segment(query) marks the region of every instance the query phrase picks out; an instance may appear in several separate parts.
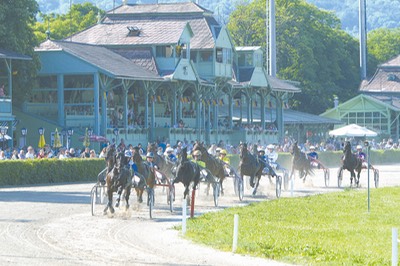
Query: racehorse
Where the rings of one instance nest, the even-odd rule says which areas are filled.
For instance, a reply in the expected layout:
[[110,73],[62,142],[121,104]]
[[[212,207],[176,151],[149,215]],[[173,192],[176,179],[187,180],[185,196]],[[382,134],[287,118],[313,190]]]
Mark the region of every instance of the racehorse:
[[[205,164],[206,168],[210,171],[212,175],[220,179],[219,180],[219,181],[221,189],[221,194],[223,195],[224,194],[223,185],[222,185],[225,178],[225,176],[224,163],[220,160],[209,154],[207,150],[202,143],[198,142],[196,142],[194,146],[192,151],[199,150],[201,153],[201,161],[205,162]],[[211,183],[208,183],[208,188],[210,184]]]
[[[267,165],[264,161],[259,159],[254,155],[250,153],[247,147],[247,143],[241,143],[240,146],[240,160],[238,168],[238,172],[239,172],[242,179],[246,174],[246,176],[250,176],[250,185],[254,188],[253,193],[253,195],[255,195],[257,187],[255,187],[255,183],[254,179],[255,177],[259,179],[261,179],[262,173],[263,175],[263,170],[266,166]],[[255,149],[256,153],[257,149]],[[257,184],[258,186],[258,181]]]
[[134,149],[132,156],[133,162],[136,164],[138,172],[137,175],[139,179],[134,185],[135,190],[137,195],[137,199],[139,203],[143,203],[143,194],[145,187],[147,183],[147,179],[150,175],[150,171],[148,165],[146,164],[145,163],[137,149]]
[[[352,153],[351,145],[349,141],[347,141],[344,148],[342,160],[342,165],[339,171],[342,169],[348,170],[351,174],[351,185],[350,183],[351,187],[353,183],[353,179],[354,177],[355,184],[358,188],[359,184],[360,175],[362,167],[362,160]],[[357,178],[355,172],[355,170],[357,173]]]
[[313,174],[313,170],[310,161],[305,153],[300,151],[297,141],[295,142],[294,142],[291,148],[291,153],[293,157],[292,161],[292,165],[290,177],[289,179],[291,179],[294,174],[294,171],[297,170],[299,171],[299,176],[301,180],[303,177],[303,182],[305,182],[306,178],[307,175],[311,175]]
[[173,180],[172,185],[176,183],[181,182],[184,186],[185,187],[184,194],[184,199],[186,199],[186,197],[189,193],[189,187],[192,182],[193,184],[193,191],[197,186],[200,181],[200,167],[195,163],[187,159],[187,147],[186,147],[184,148],[183,148],[179,159],[178,164],[176,171],[176,178]]
[[108,208],[113,215],[115,211],[112,205],[113,197],[113,193],[117,191],[118,197],[115,205],[118,209],[120,202],[121,196],[123,191],[125,191],[126,209],[129,209],[129,198],[132,185],[132,181],[130,171],[125,168],[126,162],[126,158],[124,152],[120,151],[115,152],[115,145],[112,145],[106,149],[106,158],[108,167],[112,167],[110,166],[113,165],[112,169],[107,173],[106,177],[107,191],[108,199],[108,203],[104,211],[106,215]]

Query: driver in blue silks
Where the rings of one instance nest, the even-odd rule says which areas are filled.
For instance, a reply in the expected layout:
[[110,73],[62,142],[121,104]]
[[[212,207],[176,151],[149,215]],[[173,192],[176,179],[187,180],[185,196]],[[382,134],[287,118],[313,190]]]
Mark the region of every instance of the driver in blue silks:
[[175,163],[177,162],[177,158],[175,154],[174,153],[174,149],[171,147],[167,147],[164,153],[164,155],[168,161],[173,162],[171,163]]

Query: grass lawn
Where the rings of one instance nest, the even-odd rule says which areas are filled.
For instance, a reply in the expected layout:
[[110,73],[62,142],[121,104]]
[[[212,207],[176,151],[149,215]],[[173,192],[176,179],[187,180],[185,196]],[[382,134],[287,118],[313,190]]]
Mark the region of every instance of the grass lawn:
[[186,237],[195,242],[204,244],[225,251],[232,251],[232,241],[234,214],[239,214],[239,233],[237,253],[248,254],[255,256],[268,258],[284,262],[305,265],[391,265],[391,259],[392,227],[400,228],[400,187],[370,189],[370,210],[368,214],[367,191],[349,189],[342,192],[322,194],[313,196],[297,198],[285,198],[253,204],[245,207],[230,208],[214,213],[208,213],[202,216],[188,220]]

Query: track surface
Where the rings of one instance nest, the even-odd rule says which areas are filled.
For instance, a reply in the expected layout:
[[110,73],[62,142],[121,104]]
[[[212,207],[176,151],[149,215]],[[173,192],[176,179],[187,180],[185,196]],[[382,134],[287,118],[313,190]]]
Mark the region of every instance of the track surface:
[[[91,216],[90,205],[90,191],[94,184],[60,184],[23,187],[0,187],[0,199],[3,207],[0,216],[0,265],[171,265],[286,265],[275,261],[217,251],[207,247],[196,245],[182,237],[180,232],[171,227],[181,224],[183,185],[176,184],[176,198],[174,212],[169,211],[165,194],[162,187],[156,187],[155,205],[152,221],[149,217],[148,207],[145,203],[137,204],[135,194],[131,198],[131,206],[129,210],[117,209],[115,216],[101,215],[103,205],[96,216]],[[276,199],[273,185],[263,178],[260,185],[257,196],[253,197],[249,188],[245,187],[245,197],[241,203],[234,194],[231,178],[225,181],[225,195],[219,198],[219,207],[214,207],[212,195],[206,196],[204,183],[197,192],[195,211],[196,216],[209,211],[217,211],[228,207],[247,204],[259,201]],[[314,175],[305,182],[295,179],[293,191],[282,191],[282,197],[301,196],[343,190],[337,187],[337,169],[330,169],[330,186],[325,188],[322,170],[316,170]],[[400,165],[376,166],[380,171],[380,186],[400,186]],[[367,188],[367,171],[363,170],[361,177],[361,189]],[[349,173],[345,172],[343,182],[343,188],[349,187]],[[370,187],[374,189],[372,170],[370,176]],[[370,209],[373,210],[373,202]]]

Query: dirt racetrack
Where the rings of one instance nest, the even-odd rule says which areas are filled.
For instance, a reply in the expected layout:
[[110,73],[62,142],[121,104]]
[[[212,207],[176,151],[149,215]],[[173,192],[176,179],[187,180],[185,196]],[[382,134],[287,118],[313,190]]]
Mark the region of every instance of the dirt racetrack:
[[[182,237],[180,232],[171,227],[181,224],[183,185],[176,185],[176,198],[174,212],[170,212],[166,200],[166,196],[161,187],[156,187],[155,206],[152,219],[149,218],[148,206],[144,203],[138,204],[134,195],[131,198],[131,208],[127,211],[118,208],[114,217],[101,215],[91,216],[90,193],[94,183],[83,184],[58,184],[18,187],[0,187],[0,200],[4,209],[0,216],[0,265],[286,265],[275,261],[217,251],[207,247],[196,245]],[[242,202],[233,194],[232,179],[225,182],[225,195],[219,198],[219,207],[214,207],[212,196],[206,196],[204,190],[206,185],[202,184],[197,192],[195,212],[196,216],[209,211],[215,211],[232,206],[248,204],[252,202],[276,199],[274,188],[266,179],[262,180],[258,195],[253,197],[250,190],[245,187],[245,196]],[[292,191],[282,191],[282,197],[301,196],[343,190],[337,187],[337,169],[330,169],[330,186],[325,188],[322,170],[316,170],[315,174],[304,183],[296,178]],[[376,166],[380,171],[380,186],[398,186],[400,182],[398,175],[400,169],[400,165],[384,165]],[[361,189],[367,188],[367,171],[363,170],[361,177]],[[349,173],[345,172],[343,187],[349,187]],[[374,189],[373,179],[371,179],[371,189]],[[370,209],[373,210],[373,201]]]

